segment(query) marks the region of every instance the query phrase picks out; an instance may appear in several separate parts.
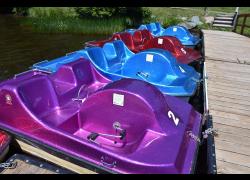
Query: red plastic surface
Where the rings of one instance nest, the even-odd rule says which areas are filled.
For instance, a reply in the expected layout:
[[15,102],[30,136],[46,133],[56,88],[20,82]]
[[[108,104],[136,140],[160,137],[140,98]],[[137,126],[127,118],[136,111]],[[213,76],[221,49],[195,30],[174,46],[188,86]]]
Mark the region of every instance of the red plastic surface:
[[147,30],[136,30],[133,35],[127,32],[117,33],[113,35],[110,39],[101,41],[91,41],[86,43],[87,46],[97,46],[102,47],[105,43],[114,41],[115,40],[122,40],[126,45],[129,49],[135,53],[145,50],[153,48],[158,48],[166,50],[172,53],[172,54],[180,63],[187,64],[192,63],[190,62],[198,60],[201,58],[201,54],[196,50],[183,46],[179,40],[176,37],[170,36],[153,37],[149,31]]

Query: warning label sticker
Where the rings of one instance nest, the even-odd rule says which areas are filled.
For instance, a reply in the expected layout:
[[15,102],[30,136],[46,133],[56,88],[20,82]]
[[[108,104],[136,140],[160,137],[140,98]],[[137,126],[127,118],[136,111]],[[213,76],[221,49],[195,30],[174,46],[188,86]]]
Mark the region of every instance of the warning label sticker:
[[116,105],[120,106],[124,106],[124,95],[115,93],[113,93],[113,104]]

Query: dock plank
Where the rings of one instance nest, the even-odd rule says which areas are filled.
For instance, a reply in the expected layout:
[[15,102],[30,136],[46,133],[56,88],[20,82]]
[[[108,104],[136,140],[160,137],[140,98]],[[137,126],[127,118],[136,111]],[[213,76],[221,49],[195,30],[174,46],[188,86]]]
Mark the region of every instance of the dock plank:
[[250,172],[250,168],[243,166],[231,163],[226,162],[224,161],[218,160],[217,163],[217,170],[218,174],[243,174],[247,172]]
[[241,145],[245,145],[249,146],[250,144],[250,138],[245,136],[242,136],[238,134],[226,133],[219,130],[218,129],[218,134],[216,138],[215,136],[215,144],[217,144],[217,140],[221,140],[233,143],[235,144],[235,146]]
[[248,120],[250,117],[249,112],[248,110],[240,109],[235,109],[231,107],[227,106],[223,106],[223,102],[222,104],[209,104],[209,108],[211,108],[213,110],[217,110],[228,113],[232,113],[234,114],[248,116]]
[[237,144],[237,145],[233,143],[228,141],[224,141],[219,139],[217,139],[215,145],[217,149],[228,151],[235,153],[244,155],[249,156],[250,156],[250,150],[249,152],[250,146],[250,145],[241,144]]
[[211,32],[211,30],[204,30],[204,37],[206,58],[209,58],[214,59],[218,61],[230,62],[237,63],[237,62],[244,63],[249,63],[250,65],[250,52],[248,49],[250,43],[250,39],[244,36],[231,32],[227,32],[221,31]]
[[222,124],[235,127],[238,128],[236,127],[241,128],[250,129],[250,124],[249,119],[243,120],[238,120],[238,121],[234,119],[223,117],[225,118],[215,116],[213,111],[210,113],[213,114],[213,122]]
[[[229,125],[219,123],[215,122],[214,121],[213,127],[214,125],[214,128],[219,130],[219,132],[217,133],[223,132],[232,134],[237,135],[238,135],[245,137],[249,137],[250,139],[250,129],[249,129],[242,127],[237,127]],[[219,141],[219,138],[218,139]]]
[[219,94],[212,94],[209,96],[209,100],[210,99],[214,101],[220,101],[230,103],[234,103],[239,105],[243,105],[243,106],[245,105],[250,106],[250,101],[249,101],[245,99],[240,100],[242,101],[237,101],[237,99],[232,97],[226,97],[222,96]]
[[213,118],[213,122],[214,128],[218,130],[218,134],[215,138],[216,161],[217,165],[217,173],[225,174],[232,173],[250,173],[250,90],[250,50],[249,52],[250,44],[250,38],[231,32],[204,30],[205,56],[206,66],[206,70],[208,77],[207,89],[208,97],[208,105],[209,111]]
[[250,156],[244,155],[237,153],[232,152],[218,149],[216,147],[216,158],[219,160],[224,161],[226,162],[235,164],[243,166],[250,168]]

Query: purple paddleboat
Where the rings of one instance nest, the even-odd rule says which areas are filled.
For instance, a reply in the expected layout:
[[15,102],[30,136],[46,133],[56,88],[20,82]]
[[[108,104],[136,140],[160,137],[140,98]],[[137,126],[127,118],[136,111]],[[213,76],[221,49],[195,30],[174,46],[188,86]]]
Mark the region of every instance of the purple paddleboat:
[[165,96],[154,86],[144,81],[132,79],[123,79],[111,83],[97,72],[88,60],[81,59],[64,65],[54,74],[48,74],[44,72],[32,70],[19,75],[0,84],[0,127],[19,136],[25,137],[32,141],[38,141],[47,146],[52,147],[83,161],[111,172],[121,173],[193,173],[199,144],[194,137],[199,137],[201,128],[201,116],[190,104],[171,96]]

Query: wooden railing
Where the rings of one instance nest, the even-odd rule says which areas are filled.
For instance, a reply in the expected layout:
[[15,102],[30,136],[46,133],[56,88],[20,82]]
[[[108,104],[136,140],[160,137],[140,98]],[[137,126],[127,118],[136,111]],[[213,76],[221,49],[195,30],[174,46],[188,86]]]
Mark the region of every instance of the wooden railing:
[[[246,26],[246,21],[249,16],[250,18],[250,14],[242,14],[238,15],[236,22],[236,23],[235,27],[233,31],[236,32],[238,26],[242,27],[240,29],[240,33],[241,35],[246,35],[246,34],[244,34],[244,29],[246,28],[250,28],[250,24],[247,24]],[[243,18],[243,20],[242,24],[239,24],[239,19],[242,18]],[[248,35],[246,36],[250,36],[250,34],[247,34]]]

